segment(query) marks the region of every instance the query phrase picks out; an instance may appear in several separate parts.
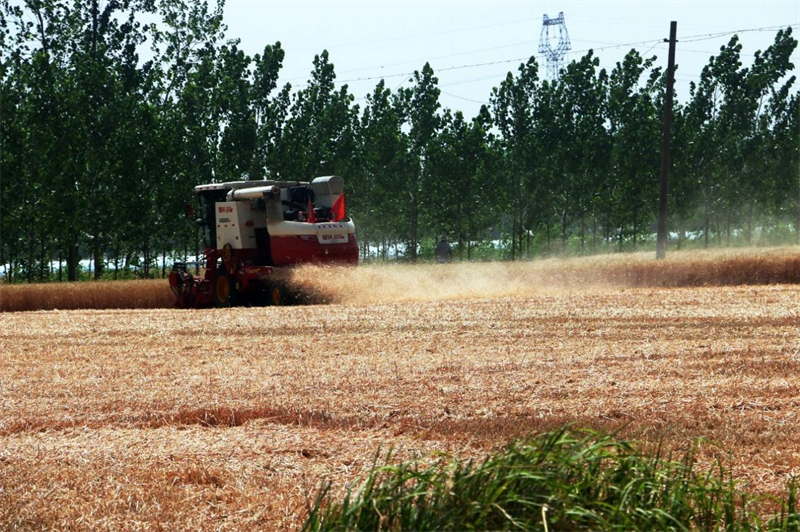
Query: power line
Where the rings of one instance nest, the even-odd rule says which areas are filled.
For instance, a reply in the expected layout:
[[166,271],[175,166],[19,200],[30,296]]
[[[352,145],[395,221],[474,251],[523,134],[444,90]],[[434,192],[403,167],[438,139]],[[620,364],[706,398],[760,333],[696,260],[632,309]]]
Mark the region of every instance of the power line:
[[[633,25],[638,26],[647,26],[659,28],[663,28],[663,23],[651,20],[639,20],[615,18],[603,17],[599,17],[591,15],[577,15],[571,14],[570,19],[579,19],[589,20],[593,22],[605,22],[622,25],[629,26]],[[686,28],[703,29],[717,29],[721,32],[728,31],[736,31],[734,30],[727,30],[722,26],[715,26],[692,24],[687,24],[681,23],[682,27]]]
[[440,92],[449,96],[462,100],[466,101],[480,104],[484,105],[488,104],[488,102],[476,100],[460,96],[440,89]]
[[[720,51],[701,50],[693,49],[689,49],[681,47],[679,50],[682,53],[698,53],[702,54],[715,55]],[[646,52],[643,53],[642,56],[646,56],[650,51],[659,46],[668,44],[664,42],[657,42]],[[755,54],[751,54],[740,52],[739,55],[745,57],[755,57]]]
[[713,39],[730,35],[742,33],[766,31],[773,31],[790,27],[800,27],[800,23],[796,23],[794,24],[790,24],[766,27],[741,29],[733,31],[712,33],[701,35],[694,35],[682,38],[682,42],[694,42]]
[[[535,43],[535,40],[528,40],[509,44],[472,50],[450,54],[398,62],[346,70],[339,72],[342,74],[367,70],[380,69],[387,67],[417,63],[424,61],[428,61],[477,53],[520,46]],[[308,79],[308,76],[303,76],[288,79],[285,81],[292,81],[300,79]]]
[[[538,18],[530,18],[526,19],[518,19],[511,21],[507,21],[477,26],[456,28],[448,30],[409,35],[403,35],[382,39],[336,44],[330,47],[322,47],[325,48],[338,48],[385,42],[389,42],[410,39],[435,35],[439,35],[487,28],[520,23],[538,20]],[[295,50],[299,52],[315,50],[319,50],[319,46]]]
[[[382,69],[386,67],[417,63],[424,61],[428,62],[433,60],[485,52],[494,50],[514,47],[538,42],[534,40],[528,40],[509,44],[466,51],[438,56],[398,62],[346,70],[338,72],[342,74],[367,70]],[[634,43],[623,44],[603,41],[572,39],[581,42],[595,42],[595,43],[612,45],[611,48],[622,46],[641,44],[645,44],[654,41],[645,41]],[[540,58],[544,56],[540,54],[532,54],[521,59],[504,60],[503,62],[509,62],[519,60],[525,60],[532,56]],[[292,81],[309,79],[309,76],[300,76],[284,80],[286,81]],[[566,54],[574,54],[589,51],[587,50],[570,51]],[[394,77],[401,75],[412,75],[413,72],[391,75]],[[376,76],[372,78],[362,78],[365,79],[380,79],[384,76]],[[600,50],[608,48],[594,48],[594,50]],[[656,40],[656,44],[660,44],[660,40]],[[338,83],[343,83],[347,81],[341,81]]]
[[[526,61],[532,57],[543,57],[539,54],[531,54],[523,57],[462,65],[453,66],[436,69],[436,72],[442,72],[500,64],[522,61]],[[661,42],[661,38],[652,40],[642,41],[628,43],[622,43],[614,45],[575,51],[569,53],[574,54],[591,51],[599,51],[628,46],[633,46],[643,44],[649,44],[655,42]],[[371,76],[338,81],[338,83],[346,83],[388,78],[393,77],[414,75],[414,71],[387,75]]]
[[[800,27],[800,24],[784,25],[734,30],[733,31],[694,35],[683,38],[681,42],[695,42],[717,38],[739,33],[766,31],[772,31],[789,27]],[[578,54],[590,51],[600,51],[622,47],[655,43],[643,55],[647,55],[651,50],[660,44],[664,44],[662,39],[657,39],[627,43],[617,43],[606,41],[600,41],[576,39],[571,39],[580,42],[594,42],[609,45],[602,47],[597,47],[566,52],[569,54]],[[450,54],[428,58],[427,61],[438,59],[463,55],[528,44],[535,41],[524,41],[517,43]],[[468,68],[525,60],[533,56],[541,58],[541,54],[531,54],[530,56],[499,61],[439,69],[437,71],[444,71],[461,68]],[[426,60],[420,59],[395,63],[373,67],[365,67],[341,72],[343,73],[367,70],[374,68],[383,68],[387,66],[395,66]],[[359,81],[371,79],[380,79],[384,76],[375,76],[370,78],[358,78],[351,81]],[[683,51],[701,53],[715,53],[680,48]],[[413,75],[413,72],[392,75],[393,78],[402,75]],[[292,78],[292,80],[301,79],[308,79],[308,76],[303,78]],[[751,57],[755,55],[752,54],[740,54]],[[344,80],[339,83],[348,82],[352,80]]]
[[662,44],[664,43],[656,42],[645,52],[641,54],[643,58],[644,57],[647,56],[651,50],[652,50],[657,46],[660,44]]
[[[701,53],[703,54],[714,55],[718,53],[718,51],[712,51],[698,50],[692,49],[680,48],[680,52],[682,53],[686,52],[693,53]],[[751,57],[755,57],[755,54],[751,54],[741,53],[738,55],[742,56]]]
[[[762,31],[772,31],[789,27],[800,27],[800,23],[786,25],[752,28],[747,28],[725,32],[692,35],[681,38],[681,42],[693,42],[712,39],[740,33]],[[531,54],[526,56],[500,60],[452,66],[436,69],[437,73],[495,65],[500,64],[506,64],[521,61],[525,61],[533,57],[541,57],[541,55]],[[663,44],[663,39],[652,39],[648,40],[626,43],[613,43],[605,46],[567,52],[571,54],[579,54],[591,51],[595,52],[624,47],[652,44],[651,49],[659,44]],[[414,75],[415,71],[345,79],[336,82],[340,84],[410,76]],[[480,81],[480,77],[472,81]],[[308,75],[305,79],[309,79]],[[467,83],[467,81],[459,83]]]
[[360,71],[377,68],[383,68],[387,66],[395,66],[405,64],[417,63],[421,61],[429,61],[433,60],[466,55],[483,52],[514,47],[535,43],[537,41],[530,40],[498,46],[489,47],[467,51],[431,57],[426,59],[418,59],[383,65],[381,65],[374,67],[364,67],[357,69],[353,69],[341,72],[344,73]]
[[439,85],[442,87],[458,85],[491,79],[495,79],[501,76],[505,76],[509,72],[505,71],[505,72],[480,77],[443,84]]
[[[409,79],[405,78],[390,92],[392,93],[396,93],[401,86]],[[355,101],[359,101],[366,100],[366,99],[369,94],[369,93],[361,97],[356,99]]]

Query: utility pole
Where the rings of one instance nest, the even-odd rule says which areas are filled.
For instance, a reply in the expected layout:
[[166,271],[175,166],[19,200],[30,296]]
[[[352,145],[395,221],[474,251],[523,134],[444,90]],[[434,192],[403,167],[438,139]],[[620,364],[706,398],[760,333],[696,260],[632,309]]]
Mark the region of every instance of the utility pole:
[[665,259],[668,239],[667,222],[668,190],[668,178],[670,162],[670,149],[672,118],[674,83],[675,53],[676,44],[677,22],[672,20],[670,28],[670,36],[668,41],[669,47],[666,95],[664,118],[661,171],[660,182],[660,192],[658,214],[656,259]]

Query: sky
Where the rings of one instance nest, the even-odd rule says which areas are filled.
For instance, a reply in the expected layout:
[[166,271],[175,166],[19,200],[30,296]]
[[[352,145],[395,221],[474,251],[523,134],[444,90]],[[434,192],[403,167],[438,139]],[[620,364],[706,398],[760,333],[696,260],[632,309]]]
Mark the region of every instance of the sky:
[[[544,76],[545,59],[537,53],[544,14],[554,18],[562,11],[572,47],[565,60],[578,59],[591,47],[600,58],[601,67],[610,71],[632,47],[658,57],[656,64],[666,67],[670,20],[677,20],[676,93],[679,100],[687,98],[690,80],[697,80],[709,57],[730,39],[731,35],[712,36],[737,30],[793,25],[796,38],[800,33],[800,1],[682,1],[597,2],[383,1],[303,1],[227,0],[224,11],[228,37],[241,39],[241,46],[249,55],[261,52],[265,45],[280,41],[287,54],[279,83],[290,82],[295,89],[305,85],[315,55],[327,48],[340,84],[345,82],[361,105],[383,75],[390,89],[408,85],[408,73],[421,69],[427,60],[438,76],[442,105],[474,117],[483,103],[488,103],[491,89],[532,54],[538,56]],[[749,64],[755,51],[769,47],[778,29],[740,32],[745,67]],[[793,63],[800,66],[800,51],[795,51]]]

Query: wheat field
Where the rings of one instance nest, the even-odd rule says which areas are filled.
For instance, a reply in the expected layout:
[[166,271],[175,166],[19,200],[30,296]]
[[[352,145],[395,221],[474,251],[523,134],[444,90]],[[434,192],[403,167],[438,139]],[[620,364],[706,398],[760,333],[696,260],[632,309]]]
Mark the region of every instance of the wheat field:
[[[513,438],[568,424],[621,433],[647,444],[660,441],[679,452],[701,436],[700,464],[726,463],[744,488],[779,493],[790,476],[800,474],[800,288],[797,284],[627,288],[599,282],[590,287],[553,284],[503,293],[500,269],[483,276],[487,285],[469,288],[475,280],[455,268],[453,277],[425,285],[393,286],[393,270],[352,270],[352,278],[327,279],[329,271],[297,272],[312,289],[325,291],[331,305],[190,311],[173,309],[46,311],[0,314],[0,530],[267,530],[300,528],[321,482],[330,480],[337,491],[366,474],[378,452],[393,448],[397,459],[434,457],[439,452],[478,457]],[[374,279],[369,290],[352,285],[359,275]]]
[[0,312],[12,312],[42,310],[99,309],[162,308],[168,308],[174,306],[175,299],[165,278],[149,280],[102,281],[92,282],[41,283],[6,285],[0,284]]
[[[460,263],[446,265],[374,264],[356,268],[307,266],[287,272],[276,271],[276,277],[288,283],[293,290],[306,295],[313,302],[361,304],[535,295],[550,291],[601,288],[762,285],[800,283],[800,248],[793,246],[767,248],[718,249],[705,251],[670,252],[668,260],[654,261],[652,252],[617,254],[565,259],[556,258],[526,262]],[[0,285],[0,312],[43,310],[168,308],[174,307],[174,298],[165,279],[150,280]]]

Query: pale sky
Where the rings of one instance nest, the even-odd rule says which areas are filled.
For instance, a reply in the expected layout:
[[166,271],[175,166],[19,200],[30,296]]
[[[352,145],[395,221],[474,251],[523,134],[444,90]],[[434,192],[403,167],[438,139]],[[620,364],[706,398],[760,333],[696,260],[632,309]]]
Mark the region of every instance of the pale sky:
[[[710,34],[746,29],[800,24],[800,1],[588,2],[507,2],[315,1],[228,0],[225,10],[228,37],[241,39],[241,45],[248,54],[260,53],[265,45],[279,40],[286,52],[280,83],[291,82],[295,89],[305,84],[315,54],[328,49],[339,81],[345,80],[363,108],[363,97],[376,86],[376,76],[386,76],[386,85],[393,89],[407,82],[407,76],[398,75],[417,70],[429,60],[439,79],[442,106],[461,110],[471,118],[509,70],[515,70],[523,58],[536,54],[544,71],[544,60],[537,52],[544,13],[553,18],[563,11],[572,46],[567,61],[581,56],[589,48],[595,49],[603,67],[610,71],[631,47],[615,45],[668,38],[670,21],[678,21],[678,34],[676,90],[679,100],[687,97],[689,80],[696,80],[708,58],[730,39],[730,35],[698,40]],[[745,66],[751,61],[753,53],[770,45],[777,30],[740,32]],[[667,65],[667,43],[650,42],[634,46],[641,52],[659,56],[656,64]],[[800,52],[796,51],[793,63],[800,66]],[[489,65],[444,69],[495,62]],[[793,35],[800,36],[800,27],[795,26]]]

